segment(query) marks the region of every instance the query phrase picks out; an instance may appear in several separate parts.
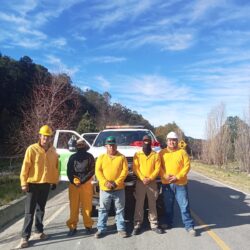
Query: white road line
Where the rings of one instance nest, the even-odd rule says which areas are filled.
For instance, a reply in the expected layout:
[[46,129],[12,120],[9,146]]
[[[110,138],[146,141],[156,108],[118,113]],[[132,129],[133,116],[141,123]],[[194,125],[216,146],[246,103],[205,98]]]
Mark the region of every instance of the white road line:
[[56,212],[52,214],[53,215],[46,219],[46,220],[44,224],[46,226],[47,225],[59,215],[66,207],[67,206],[69,205],[66,203],[64,205],[59,208]]

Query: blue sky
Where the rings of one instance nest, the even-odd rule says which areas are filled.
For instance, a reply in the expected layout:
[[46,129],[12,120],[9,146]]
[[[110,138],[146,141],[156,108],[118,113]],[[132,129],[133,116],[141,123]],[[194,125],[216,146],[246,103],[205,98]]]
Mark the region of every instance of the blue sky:
[[119,103],[143,115],[154,126],[163,125],[175,121],[187,135],[197,138],[204,138],[204,128],[208,113],[222,102],[226,105],[226,115],[237,115],[242,117],[249,104],[250,84],[250,1],[244,0],[111,0],[2,0],[0,10],[0,50],[2,54],[18,60],[25,55],[31,57],[34,62],[45,66],[52,72],[64,72],[70,75],[73,83],[83,89],[89,88],[101,93],[108,91],[112,97],[111,101]]

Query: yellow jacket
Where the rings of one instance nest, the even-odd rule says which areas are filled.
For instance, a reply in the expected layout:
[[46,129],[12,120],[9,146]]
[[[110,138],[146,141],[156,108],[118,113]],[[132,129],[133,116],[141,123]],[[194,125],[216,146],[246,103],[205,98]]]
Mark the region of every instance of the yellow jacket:
[[190,160],[188,155],[185,150],[181,149],[177,149],[176,151],[172,151],[167,148],[164,149],[159,152],[161,163],[161,169],[160,173],[163,185],[164,184],[169,184],[167,180],[163,177],[168,175],[172,175],[176,176],[178,180],[175,184],[180,185],[186,185],[187,183],[187,175],[190,169]]
[[47,152],[38,144],[40,143],[36,143],[29,146],[26,151],[20,175],[21,186],[27,185],[29,183],[47,183],[54,184],[58,183],[59,178],[58,163],[58,156],[56,152],[54,147],[50,147]]
[[124,186],[124,181],[128,173],[128,165],[127,160],[125,156],[118,152],[117,153],[117,154],[113,156],[112,157],[107,154],[103,154],[98,157],[96,162],[95,173],[96,176],[99,182],[100,189],[106,191],[111,191],[104,184],[108,181],[113,181],[115,182],[117,186],[115,190],[123,189],[125,185]]
[[159,156],[155,151],[151,151],[151,152],[147,157],[142,150],[138,152],[136,152],[133,159],[133,171],[140,180],[142,180],[145,178],[149,178],[152,180],[156,179],[159,173],[161,164]]

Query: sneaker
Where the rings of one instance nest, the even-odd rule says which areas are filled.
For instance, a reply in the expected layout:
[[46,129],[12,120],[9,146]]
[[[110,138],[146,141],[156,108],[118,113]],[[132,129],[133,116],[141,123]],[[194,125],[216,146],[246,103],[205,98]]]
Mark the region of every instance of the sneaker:
[[42,232],[43,233],[35,233],[35,237],[34,238],[36,239],[45,240],[49,238],[50,237],[46,234]]
[[24,238],[22,238],[20,243],[17,248],[18,249],[23,248],[27,248],[29,245],[28,240]]
[[139,227],[137,227],[133,229],[132,235],[139,235],[141,231],[141,228]]
[[158,227],[156,228],[152,228],[152,232],[153,231],[158,234],[163,234],[163,229]]
[[77,233],[77,229],[70,229],[70,230],[67,235],[67,236],[71,237],[75,235]]
[[188,229],[188,233],[192,236],[195,237],[196,235],[196,230],[195,232],[194,228],[190,228],[192,229]]
[[118,231],[118,235],[123,238],[129,237],[128,236],[128,235],[126,231],[124,230],[120,230],[122,231]]
[[104,233],[100,231],[97,231],[95,234],[95,238],[97,238],[98,239],[103,237],[104,235]]

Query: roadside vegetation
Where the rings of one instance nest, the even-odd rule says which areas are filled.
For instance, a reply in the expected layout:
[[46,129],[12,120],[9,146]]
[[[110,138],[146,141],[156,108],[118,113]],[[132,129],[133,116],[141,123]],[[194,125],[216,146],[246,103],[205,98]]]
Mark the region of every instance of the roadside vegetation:
[[0,167],[0,206],[3,206],[8,204],[12,201],[19,198],[24,195],[21,190],[20,185],[20,181],[19,177],[21,164],[21,160],[19,159],[16,161],[11,163],[11,166],[10,164],[10,160],[1,160]]
[[250,175],[245,172],[236,172],[235,170],[236,166],[235,162],[233,165],[233,163],[229,164],[226,168],[221,168],[220,166],[212,165],[205,164],[198,161],[192,161],[191,168],[191,169],[208,177],[226,184],[249,194],[250,192]]

